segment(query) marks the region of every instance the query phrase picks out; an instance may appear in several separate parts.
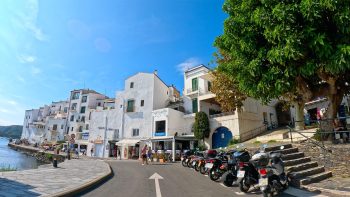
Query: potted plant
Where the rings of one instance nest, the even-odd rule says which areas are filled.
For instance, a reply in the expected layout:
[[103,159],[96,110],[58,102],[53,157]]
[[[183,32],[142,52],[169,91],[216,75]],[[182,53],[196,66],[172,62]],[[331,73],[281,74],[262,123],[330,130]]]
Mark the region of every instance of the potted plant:
[[152,156],[154,162],[158,162],[158,155],[155,153],[153,153]]
[[159,161],[160,163],[164,163],[165,161],[165,157],[164,153],[162,153],[158,155]]

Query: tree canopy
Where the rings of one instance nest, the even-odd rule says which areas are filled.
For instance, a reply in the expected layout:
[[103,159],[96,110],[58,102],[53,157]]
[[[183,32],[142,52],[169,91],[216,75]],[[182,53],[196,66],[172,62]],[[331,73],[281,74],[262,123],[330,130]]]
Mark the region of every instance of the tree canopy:
[[344,95],[350,93],[350,3],[346,1],[322,0],[324,1],[304,0],[226,0],[222,9],[229,15],[224,24],[224,33],[216,39],[214,44],[218,49],[217,57],[218,68],[237,80],[239,90],[248,95],[266,102],[275,98],[284,98],[302,105],[306,102],[319,97],[327,97],[331,104],[327,113],[333,118],[336,114],[336,108],[340,103]]
[[197,112],[195,116],[195,121],[193,125],[193,129],[195,138],[201,140],[205,141],[204,140],[205,137],[209,137],[210,133],[210,130],[209,119],[206,113],[204,112]]
[[244,104],[242,103],[246,98],[246,96],[239,91],[237,81],[226,73],[220,70],[215,70],[210,73],[213,77],[212,85],[211,90],[216,96],[215,95],[215,100],[220,104],[222,111],[229,112],[236,110],[236,109],[241,107]]

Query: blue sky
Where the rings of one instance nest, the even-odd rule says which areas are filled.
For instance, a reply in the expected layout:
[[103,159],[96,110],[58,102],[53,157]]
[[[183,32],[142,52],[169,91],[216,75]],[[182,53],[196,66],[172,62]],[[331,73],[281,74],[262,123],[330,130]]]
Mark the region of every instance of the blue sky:
[[2,0],[0,4],[0,125],[23,124],[24,109],[37,108],[53,101],[66,100],[71,89],[90,88],[114,98],[116,91],[123,89],[123,83],[125,78],[138,72],[152,72],[157,69],[160,77],[168,84],[174,84],[180,91],[183,87],[183,69],[203,63],[208,64],[213,58],[212,54],[216,51],[213,45],[214,38],[222,33],[223,22],[226,17],[222,10],[223,0],[178,0],[174,1],[156,0],[110,0],[92,1],[80,0],[40,1],[34,0],[22,1]]

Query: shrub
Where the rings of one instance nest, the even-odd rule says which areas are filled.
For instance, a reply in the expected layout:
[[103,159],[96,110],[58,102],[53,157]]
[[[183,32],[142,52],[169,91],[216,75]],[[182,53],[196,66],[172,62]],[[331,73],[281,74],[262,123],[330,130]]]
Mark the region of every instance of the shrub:
[[324,140],[326,136],[324,136],[323,137],[322,132],[324,132],[324,131],[320,129],[316,129],[316,131],[312,138],[318,141],[320,141]]
[[278,141],[274,140],[270,140],[266,143],[276,143]]
[[255,141],[254,144],[260,144],[262,142],[258,141]]
[[229,145],[234,145],[240,143],[240,140],[235,138],[234,138],[229,141]]
[[206,148],[205,144],[199,144],[198,146],[198,150],[201,151],[207,150],[206,149]]

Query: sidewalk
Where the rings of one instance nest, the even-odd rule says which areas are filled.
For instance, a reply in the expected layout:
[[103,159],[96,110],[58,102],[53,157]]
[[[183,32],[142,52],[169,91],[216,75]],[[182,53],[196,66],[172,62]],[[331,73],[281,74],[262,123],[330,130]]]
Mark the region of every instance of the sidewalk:
[[303,186],[307,189],[314,190],[319,190],[326,193],[332,194],[332,196],[348,196],[350,197],[350,178],[344,178],[336,177],[332,177],[332,178],[322,181],[318,183],[313,183],[309,185]]
[[67,160],[57,166],[60,168],[53,168],[52,165],[44,165],[36,169],[26,170],[22,171],[4,172],[0,172],[0,197],[24,196],[28,197],[41,196],[61,196],[72,192],[79,191],[96,183],[112,174],[112,172],[109,165],[102,160],[80,159],[76,159],[72,160]]

